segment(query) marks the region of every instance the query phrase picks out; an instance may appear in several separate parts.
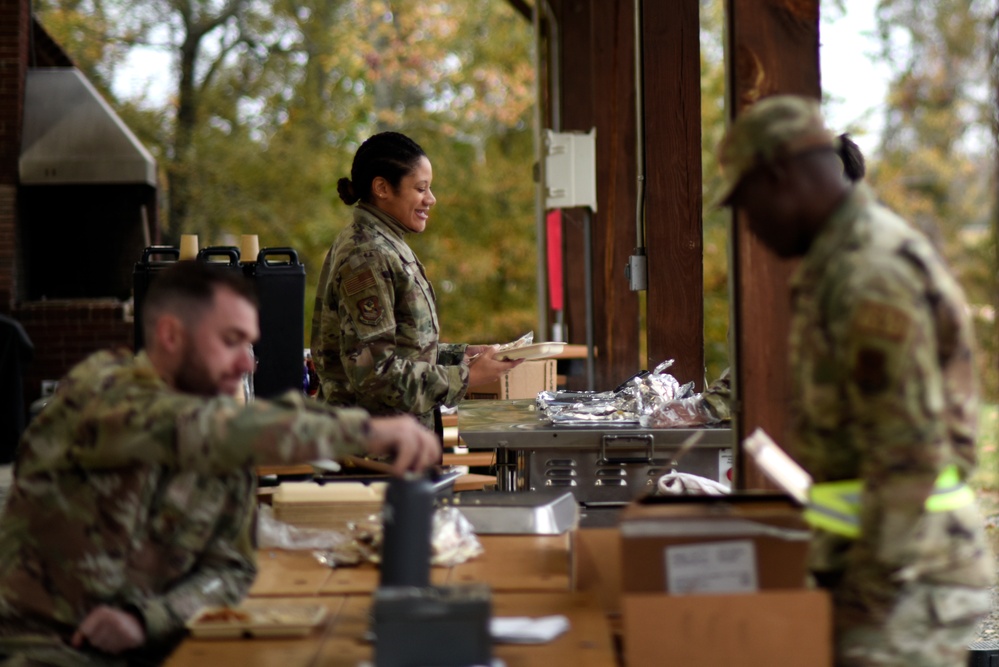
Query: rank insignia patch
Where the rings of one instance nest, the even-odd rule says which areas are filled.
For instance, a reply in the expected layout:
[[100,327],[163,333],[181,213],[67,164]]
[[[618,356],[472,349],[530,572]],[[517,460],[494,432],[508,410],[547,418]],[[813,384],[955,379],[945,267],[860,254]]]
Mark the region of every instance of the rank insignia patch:
[[376,325],[380,321],[384,314],[384,310],[377,296],[370,296],[359,300],[356,305],[359,315],[359,320],[363,323],[369,325]]
[[347,295],[352,295],[365,289],[375,286],[376,282],[373,273],[370,268],[352,275],[344,281],[343,286]]
[[896,342],[900,342],[906,338],[910,324],[910,316],[903,310],[894,306],[878,302],[866,301],[859,305],[854,317],[854,326],[856,331],[872,336]]

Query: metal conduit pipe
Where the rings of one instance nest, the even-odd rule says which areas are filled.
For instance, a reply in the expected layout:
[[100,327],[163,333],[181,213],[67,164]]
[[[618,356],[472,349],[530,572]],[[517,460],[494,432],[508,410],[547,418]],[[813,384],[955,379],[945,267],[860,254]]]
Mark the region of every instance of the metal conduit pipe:
[[645,240],[645,194],[646,190],[645,175],[644,118],[643,18],[642,13],[643,0],[634,0],[634,66],[636,117],[636,170],[637,180],[635,221],[636,245],[625,271],[631,291],[642,291],[648,289],[647,266]]

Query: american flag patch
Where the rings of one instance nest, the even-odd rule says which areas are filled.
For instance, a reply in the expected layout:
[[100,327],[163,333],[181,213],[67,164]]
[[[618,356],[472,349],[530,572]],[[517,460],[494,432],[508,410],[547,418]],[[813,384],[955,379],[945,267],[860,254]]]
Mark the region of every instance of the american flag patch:
[[347,295],[353,295],[365,289],[376,286],[376,282],[373,273],[371,269],[367,269],[352,275],[342,284]]

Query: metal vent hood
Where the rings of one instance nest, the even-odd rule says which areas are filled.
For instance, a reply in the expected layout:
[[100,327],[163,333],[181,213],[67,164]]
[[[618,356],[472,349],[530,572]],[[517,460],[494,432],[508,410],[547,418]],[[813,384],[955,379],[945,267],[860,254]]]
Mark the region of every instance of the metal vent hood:
[[21,183],[26,185],[143,183],[156,187],[156,171],[155,160],[81,72],[75,68],[30,68],[27,72],[19,172]]

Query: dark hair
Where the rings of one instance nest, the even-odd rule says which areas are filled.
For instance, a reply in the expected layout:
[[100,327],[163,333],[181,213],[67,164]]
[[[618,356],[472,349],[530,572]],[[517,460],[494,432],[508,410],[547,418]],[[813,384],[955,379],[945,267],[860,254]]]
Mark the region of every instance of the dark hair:
[[353,159],[350,178],[340,178],[337,183],[337,190],[342,201],[350,206],[359,201],[372,204],[371,183],[377,177],[383,177],[394,190],[398,188],[403,177],[412,172],[420,158],[427,155],[415,141],[398,132],[384,132],[372,136],[361,144]]
[[244,277],[241,271],[228,266],[197,260],[185,260],[176,262],[155,276],[144,299],[142,323],[145,343],[149,347],[156,320],[162,315],[168,313],[178,316],[190,325],[207,308],[213,304],[216,290],[220,288],[229,289],[258,308],[258,298],[253,284]]
[[850,137],[848,133],[839,135],[839,144],[838,155],[843,163],[844,175],[852,182],[858,182],[864,178],[866,171],[865,159],[859,147]]

